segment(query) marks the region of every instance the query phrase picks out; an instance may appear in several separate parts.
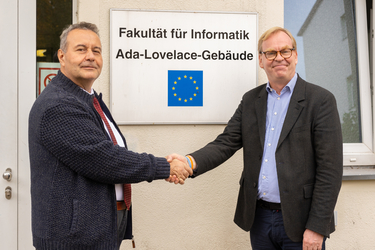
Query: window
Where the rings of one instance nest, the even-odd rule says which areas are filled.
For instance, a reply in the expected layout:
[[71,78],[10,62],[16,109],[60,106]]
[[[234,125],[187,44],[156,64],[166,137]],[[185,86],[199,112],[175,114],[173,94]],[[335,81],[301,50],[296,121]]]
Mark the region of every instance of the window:
[[284,27],[291,31],[297,42],[299,60],[297,67],[297,73],[307,81],[321,86],[332,92],[336,98],[341,121],[344,145],[344,165],[367,165],[375,163],[375,159],[373,145],[374,141],[373,136],[369,60],[367,33],[368,27],[366,16],[366,0],[339,0],[335,1],[325,0],[308,0],[304,1],[294,0],[284,0]]
[[37,0],[37,51],[36,55],[37,65],[37,97],[44,88],[56,74],[60,66],[57,56],[57,52],[60,46],[60,41],[59,37],[62,31],[67,25],[72,24],[74,16],[73,13],[75,13],[74,9],[76,5],[76,0]]

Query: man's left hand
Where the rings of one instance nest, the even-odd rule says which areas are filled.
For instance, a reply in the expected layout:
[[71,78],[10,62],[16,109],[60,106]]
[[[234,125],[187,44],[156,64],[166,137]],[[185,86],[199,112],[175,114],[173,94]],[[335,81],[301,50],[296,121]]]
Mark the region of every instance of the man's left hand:
[[303,250],[321,250],[322,248],[322,247],[324,236],[320,234],[315,232],[308,229],[306,229],[303,236]]

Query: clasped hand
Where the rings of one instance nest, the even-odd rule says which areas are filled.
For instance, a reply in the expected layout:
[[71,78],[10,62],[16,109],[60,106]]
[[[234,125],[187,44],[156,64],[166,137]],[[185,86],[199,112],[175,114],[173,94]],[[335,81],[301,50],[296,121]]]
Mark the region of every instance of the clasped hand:
[[188,163],[185,157],[181,155],[176,154],[172,154],[166,157],[167,161],[170,163],[170,174],[169,178],[165,179],[167,181],[171,183],[180,184],[184,184],[184,182],[189,176],[193,174],[193,170],[190,168]]

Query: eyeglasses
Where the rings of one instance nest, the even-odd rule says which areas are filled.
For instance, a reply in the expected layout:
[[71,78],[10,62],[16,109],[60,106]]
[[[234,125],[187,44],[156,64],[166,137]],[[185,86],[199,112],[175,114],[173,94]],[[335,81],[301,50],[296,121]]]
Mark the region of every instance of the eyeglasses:
[[260,53],[265,55],[266,59],[270,60],[270,61],[274,60],[277,56],[278,52],[284,59],[287,59],[291,57],[292,55],[292,51],[296,49],[294,48],[290,48],[292,49],[284,49],[280,51],[272,51],[260,52]]

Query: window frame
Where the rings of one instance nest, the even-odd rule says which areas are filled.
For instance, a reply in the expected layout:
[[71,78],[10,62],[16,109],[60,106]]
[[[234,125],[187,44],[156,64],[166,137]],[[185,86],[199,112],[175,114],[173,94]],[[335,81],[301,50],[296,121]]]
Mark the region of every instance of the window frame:
[[[368,1],[372,1],[375,2],[375,0],[350,0],[352,4],[352,14],[354,18],[353,23],[354,21],[355,42],[354,40],[356,51],[357,61],[356,63],[357,71],[355,75],[352,74],[352,77],[357,78],[353,83],[358,84],[358,92],[352,94],[356,94],[355,99],[359,98],[358,113],[359,121],[360,143],[343,143],[343,166],[358,166],[375,165],[375,153],[374,155],[375,141],[374,134],[375,114],[372,105],[372,100],[374,97],[372,91],[372,75],[370,74],[370,70],[373,64],[370,58],[373,58],[370,50],[373,46],[369,49],[368,31],[367,8]],[[302,35],[311,20],[308,20],[311,15],[319,8],[323,0],[316,0],[315,2],[307,3],[313,5],[307,18],[302,26],[298,31],[298,35]],[[291,3],[294,1],[291,0],[287,8],[291,8],[297,13],[301,7]],[[341,88],[349,88],[350,78],[346,78],[346,82],[342,84]],[[341,33],[343,33],[343,16],[341,16]],[[347,35],[346,38],[342,35],[344,40],[349,37]],[[301,57],[306,57],[303,52]],[[305,47],[303,43],[299,46]],[[303,68],[299,69],[297,67],[297,72]],[[296,30],[296,27],[290,27]],[[337,99],[338,103],[341,99]],[[289,22],[287,25],[291,25]]]
[[374,130],[373,126],[374,118],[374,111],[372,108],[372,99],[374,98],[371,87],[370,68],[370,56],[367,30],[366,0],[356,0],[354,1],[357,44],[356,44],[358,59],[358,71],[360,108],[362,143],[343,143],[344,155],[344,166],[367,165],[374,165],[375,161],[374,146]]

